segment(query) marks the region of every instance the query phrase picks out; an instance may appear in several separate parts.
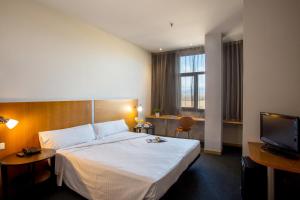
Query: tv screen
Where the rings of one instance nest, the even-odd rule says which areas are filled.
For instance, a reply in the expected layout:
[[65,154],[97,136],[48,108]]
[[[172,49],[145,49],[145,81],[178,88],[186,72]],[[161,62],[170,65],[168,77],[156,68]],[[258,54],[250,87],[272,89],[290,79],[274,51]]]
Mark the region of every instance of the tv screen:
[[299,118],[297,117],[271,113],[267,113],[263,112],[264,113],[260,113],[261,128],[260,132],[261,140],[266,143],[270,145],[272,145],[283,150],[291,151],[299,153],[299,144],[298,140],[299,132]]

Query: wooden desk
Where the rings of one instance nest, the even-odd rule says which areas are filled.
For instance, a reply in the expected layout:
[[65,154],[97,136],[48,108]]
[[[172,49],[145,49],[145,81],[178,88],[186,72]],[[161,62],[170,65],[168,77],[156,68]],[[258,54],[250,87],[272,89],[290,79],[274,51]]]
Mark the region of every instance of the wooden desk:
[[[151,119],[155,119],[170,120],[179,120],[180,118],[179,116],[171,115],[162,115],[159,117],[155,117],[155,115],[149,115],[151,116],[146,116],[146,120],[147,118]],[[242,122],[238,121],[236,121],[224,120],[223,123],[225,124],[238,125],[242,125]],[[195,117],[193,117],[193,121],[194,120],[197,122],[205,122],[205,118]]]
[[267,167],[268,169],[268,200],[274,200],[274,169],[277,169],[296,173],[300,173],[300,160],[294,160],[286,158],[276,155],[264,150],[260,147],[264,144],[260,143],[249,142],[248,144],[249,150],[249,155],[251,159],[258,163]]
[[[156,126],[162,128],[162,130],[156,128],[156,130],[161,130],[157,133],[159,136],[163,136],[176,137],[175,134],[175,129],[171,131],[170,132],[170,127],[172,130],[172,127],[175,128],[171,125],[175,125],[173,124],[180,119],[180,117],[173,115],[161,115],[160,117],[156,117],[153,115],[149,116],[146,116],[146,121],[149,121],[156,125],[157,125],[161,123],[162,123],[162,126]],[[193,117],[194,121],[195,119],[196,124],[204,124],[205,119],[203,118],[199,118]],[[197,137],[193,139],[200,139],[200,134],[197,134]],[[157,122],[158,124],[156,124]]]
[[[146,119],[148,118],[152,119],[156,119],[171,120],[179,120],[180,118],[179,116],[171,115],[161,115],[160,117],[156,117],[153,115],[149,116],[147,116]],[[193,117],[193,120],[203,122],[206,120],[203,118],[202,118]]]

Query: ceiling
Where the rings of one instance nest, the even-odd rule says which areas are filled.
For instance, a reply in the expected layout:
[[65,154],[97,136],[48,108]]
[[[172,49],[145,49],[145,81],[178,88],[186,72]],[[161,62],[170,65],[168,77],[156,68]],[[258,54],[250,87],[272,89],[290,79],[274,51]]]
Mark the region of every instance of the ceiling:
[[[152,52],[158,52],[161,47],[163,51],[184,48],[191,46],[196,46],[204,44],[204,37],[206,33],[215,32],[223,32],[226,40],[233,39],[241,39],[243,34],[242,17],[242,0],[35,0],[61,11],[66,14],[80,19],[107,32],[131,42],[143,48]],[[170,23],[174,23],[172,29]]]

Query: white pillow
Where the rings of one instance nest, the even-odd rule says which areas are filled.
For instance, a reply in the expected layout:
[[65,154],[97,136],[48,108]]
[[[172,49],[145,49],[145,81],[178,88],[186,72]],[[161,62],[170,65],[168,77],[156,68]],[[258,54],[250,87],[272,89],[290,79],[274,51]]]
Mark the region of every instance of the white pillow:
[[67,147],[86,142],[93,140],[95,140],[95,134],[93,128],[91,124],[86,124],[88,125],[84,125],[70,128],[40,132],[39,133],[39,138],[40,144],[42,148],[59,149]]
[[123,118],[122,120],[111,121],[100,123],[98,123],[94,124],[95,134],[96,132],[96,138],[99,139],[103,138],[104,137],[118,133],[129,130],[127,125]]

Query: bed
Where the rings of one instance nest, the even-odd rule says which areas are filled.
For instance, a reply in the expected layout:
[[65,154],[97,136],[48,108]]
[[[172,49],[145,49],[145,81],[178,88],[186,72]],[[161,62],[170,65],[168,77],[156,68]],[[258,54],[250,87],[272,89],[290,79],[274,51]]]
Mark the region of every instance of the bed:
[[[158,199],[162,197],[172,185],[176,182],[179,177],[200,154],[200,142],[196,140],[162,137],[167,141],[160,143],[149,143],[145,140],[155,136],[142,133],[135,133],[120,129],[116,133],[107,135],[104,137],[94,139],[87,137],[86,141],[78,144],[70,145],[56,147],[57,151],[56,157],[55,172],[57,176],[57,183],[60,187],[64,182],[67,186],[87,199],[110,199],[127,200]],[[74,140],[74,137],[68,141]]]

